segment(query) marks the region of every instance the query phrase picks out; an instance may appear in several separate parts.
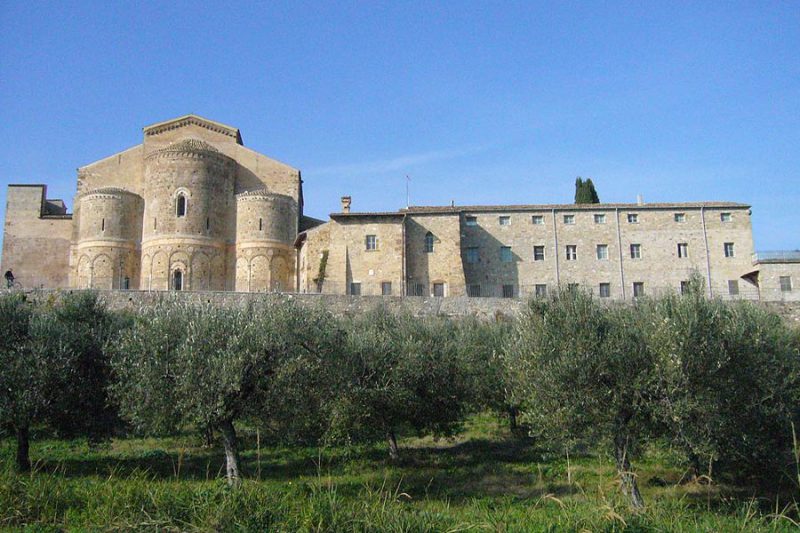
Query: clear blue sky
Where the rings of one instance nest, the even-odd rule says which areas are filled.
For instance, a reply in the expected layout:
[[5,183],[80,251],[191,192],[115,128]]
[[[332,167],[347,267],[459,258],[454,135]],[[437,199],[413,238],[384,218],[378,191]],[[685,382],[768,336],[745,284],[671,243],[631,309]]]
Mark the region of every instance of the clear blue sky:
[[339,196],[351,193],[354,210],[394,210],[405,205],[405,174],[411,175],[411,203],[420,205],[572,202],[575,176],[592,177],[604,202],[631,202],[641,193],[647,202],[725,200],[751,203],[756,249],[800,249],[800,2],[433,2],[290,2],[205,4],[201,2],[2,2],[0,6],[0,170],[3,206],[7,183],[48,183],[51,197],[63,197],[72,208],[76,168],[141,142],[141,127],[191,112],[240,128],[247,146],[303,170],[307,214],[320,217],[339,209]]

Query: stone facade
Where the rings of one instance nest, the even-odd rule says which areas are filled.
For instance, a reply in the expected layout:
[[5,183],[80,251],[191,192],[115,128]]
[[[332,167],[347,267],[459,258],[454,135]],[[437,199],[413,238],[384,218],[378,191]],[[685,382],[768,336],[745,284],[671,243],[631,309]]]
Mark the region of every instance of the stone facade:
[[350,212],[351,197],[343,197],[342,212],[331,214],[328,223],[304,217],[301,172],[244,147],[239,130],[192,114],[146,127],[142,144],[78,169],[74,214],[69,215],[61,200],[47,200],[45,186],[9,185],[2,269],[12,268],[23,286],[113,289],[322,293],[326,294],[441,297],[528,297],[575,284],[603,298],[618,300],[679,290],[694,274],[704,278],[709,296],[785,301],[800,300],[800,261],[754,261],[749,205],[726,202],[655,204],[535,205],[415,207],[380,213]]
[[142,144],[78,169],[77,192],[73,215],[54,210],[52,201],[44,199],[44,187],[9,185],[3,260],[3,269],[11,268],[24,286],[162,290],[263,290],[292,288],[295,276],[294,243],[302,213],[302,183],[299,171],[244,147],[238,129],[191,115],[146,127]]

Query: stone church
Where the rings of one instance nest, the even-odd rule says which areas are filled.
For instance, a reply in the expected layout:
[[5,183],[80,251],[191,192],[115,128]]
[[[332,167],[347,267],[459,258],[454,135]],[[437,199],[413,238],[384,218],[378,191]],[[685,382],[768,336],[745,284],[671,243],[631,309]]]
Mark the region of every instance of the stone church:
[[792,284],[800,274],[800,257],[761,262],[754,254],[749,205],[729,202],[472,206],[413,206],[394,212],[353,212],[349,195],[342,198],[342,209],[325,222],[304,215],[301,171],[245,147],[238,129],[193,114],[144,127],[142,144],[79,168],[73,214],[68,213],[64,201],[47,199],[45,185],[9,185],[1,269],[12,270],[23,287],[151,290],[271,291],[394,296],[466,296],[523,297],[546,294],[560,286],[580,286],[601,298],[624,299],[684,288],[691,275],[701,274],[711,296],[796,300],[800,292]]

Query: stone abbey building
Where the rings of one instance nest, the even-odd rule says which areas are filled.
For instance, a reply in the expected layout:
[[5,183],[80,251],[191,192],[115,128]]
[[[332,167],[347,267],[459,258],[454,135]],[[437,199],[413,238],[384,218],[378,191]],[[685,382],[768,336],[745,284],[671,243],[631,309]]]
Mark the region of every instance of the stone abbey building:
[[325,222],[304,216],[301,171],[244,147],[239,130],[192,114],[143,128],[143,143],[78,169],[74,212],[69,214],[63,201],[47,199],[45,185],[8,185],[2,270],[12,269],[23,287],[165,290],[275,291],[370,295],[526,297],[573,285],[592,290],[599,298],[626,299],[667,290],[681,290],[694,272],[706,279],[707,291],[713,296],[799,300],[800,254],[760,257],[754,255],[749,205],[726,202],[659,204],[597,204],[411,207],[394,212],[352,212],[350,197],[342,197],[342,210]]

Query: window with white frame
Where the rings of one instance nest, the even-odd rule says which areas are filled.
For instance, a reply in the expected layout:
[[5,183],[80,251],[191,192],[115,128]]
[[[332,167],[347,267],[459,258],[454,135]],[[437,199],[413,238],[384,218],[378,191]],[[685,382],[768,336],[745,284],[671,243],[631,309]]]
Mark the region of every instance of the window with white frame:
[[791,276],[780,276],[779,279],[780,288],[781,292],[792,292],[792,281]]
[[596,256],[598,260],[607,260],[608,258],[608,245],[606,244],[598,244],[596,247]]
[[563,215],[563,223],[569,225],[575,224],[575,215],[569,214],[565,214],[567,215]]
[[727,258],[731,258],[735,257],[734,245],[735,244],[731,242],[727,242],[725,243],[724,244],[724,256]]
[[547,296],[547,285],[545,284],[535,284],[535,288],[534,289],[536,298],[537,297],[542,298]]
[[630,247],[630,255],[631,259],[641,259],[641,244],[631,244]]
[[532,214],[531,219],[532,224],[537,225],[544,225],[544,216],[542,215],[533,215]]
[[730,212],[724,212],[720,213],[720,218],[721,222],[729,222],[732,220],[732,216]]
[[605,224],[606,222],[606,215],[604,214],[594,214],[594,223],[597,224]]
[[685,213],[674,213],[674,221],[678,223],[682,223],[686,221],[686,217]]
[[466,249],[466,255],[467,263],[474,264],[479,262],[479,247],[470,247]]
[[365,240],[365,248],[368,252],[369,251],[377,250],[377,239],[376,235],[366,235]]
[[533,248],[533,261],[545,261],[545,245],[535,245]]
[[512,250],[510,246],[501,246],[500,249],[500,258],[501,262],[507,263],[512,262],[513,257],[512,254]]
[[573,261],[577,259],[577,245],[566,245],[566,260],[569,261]]
[[350,294],[353,295],[361,295],[361,283],[359,282],[351,282],[350,287]]
[[390,282],[382,282],[381,285],[381,294],[384,296],[390,296],[392,293],[392,283]]
[[498,217],[499,223],[499,225],[504,226],[509,226],[511,223],[511,217],[506,215],[502,215]]
[[678,258],[688,258],[688,243],[677,243],[677,250]]
[[633,224],[635,224],[639,222],[639,217],[637,213],[628,213],[627,216],[627,222]]
[[466,226],[476,226],[478,225],[477,218],[476,216],[469,216],[469,215],[465,217],[465,222]]

